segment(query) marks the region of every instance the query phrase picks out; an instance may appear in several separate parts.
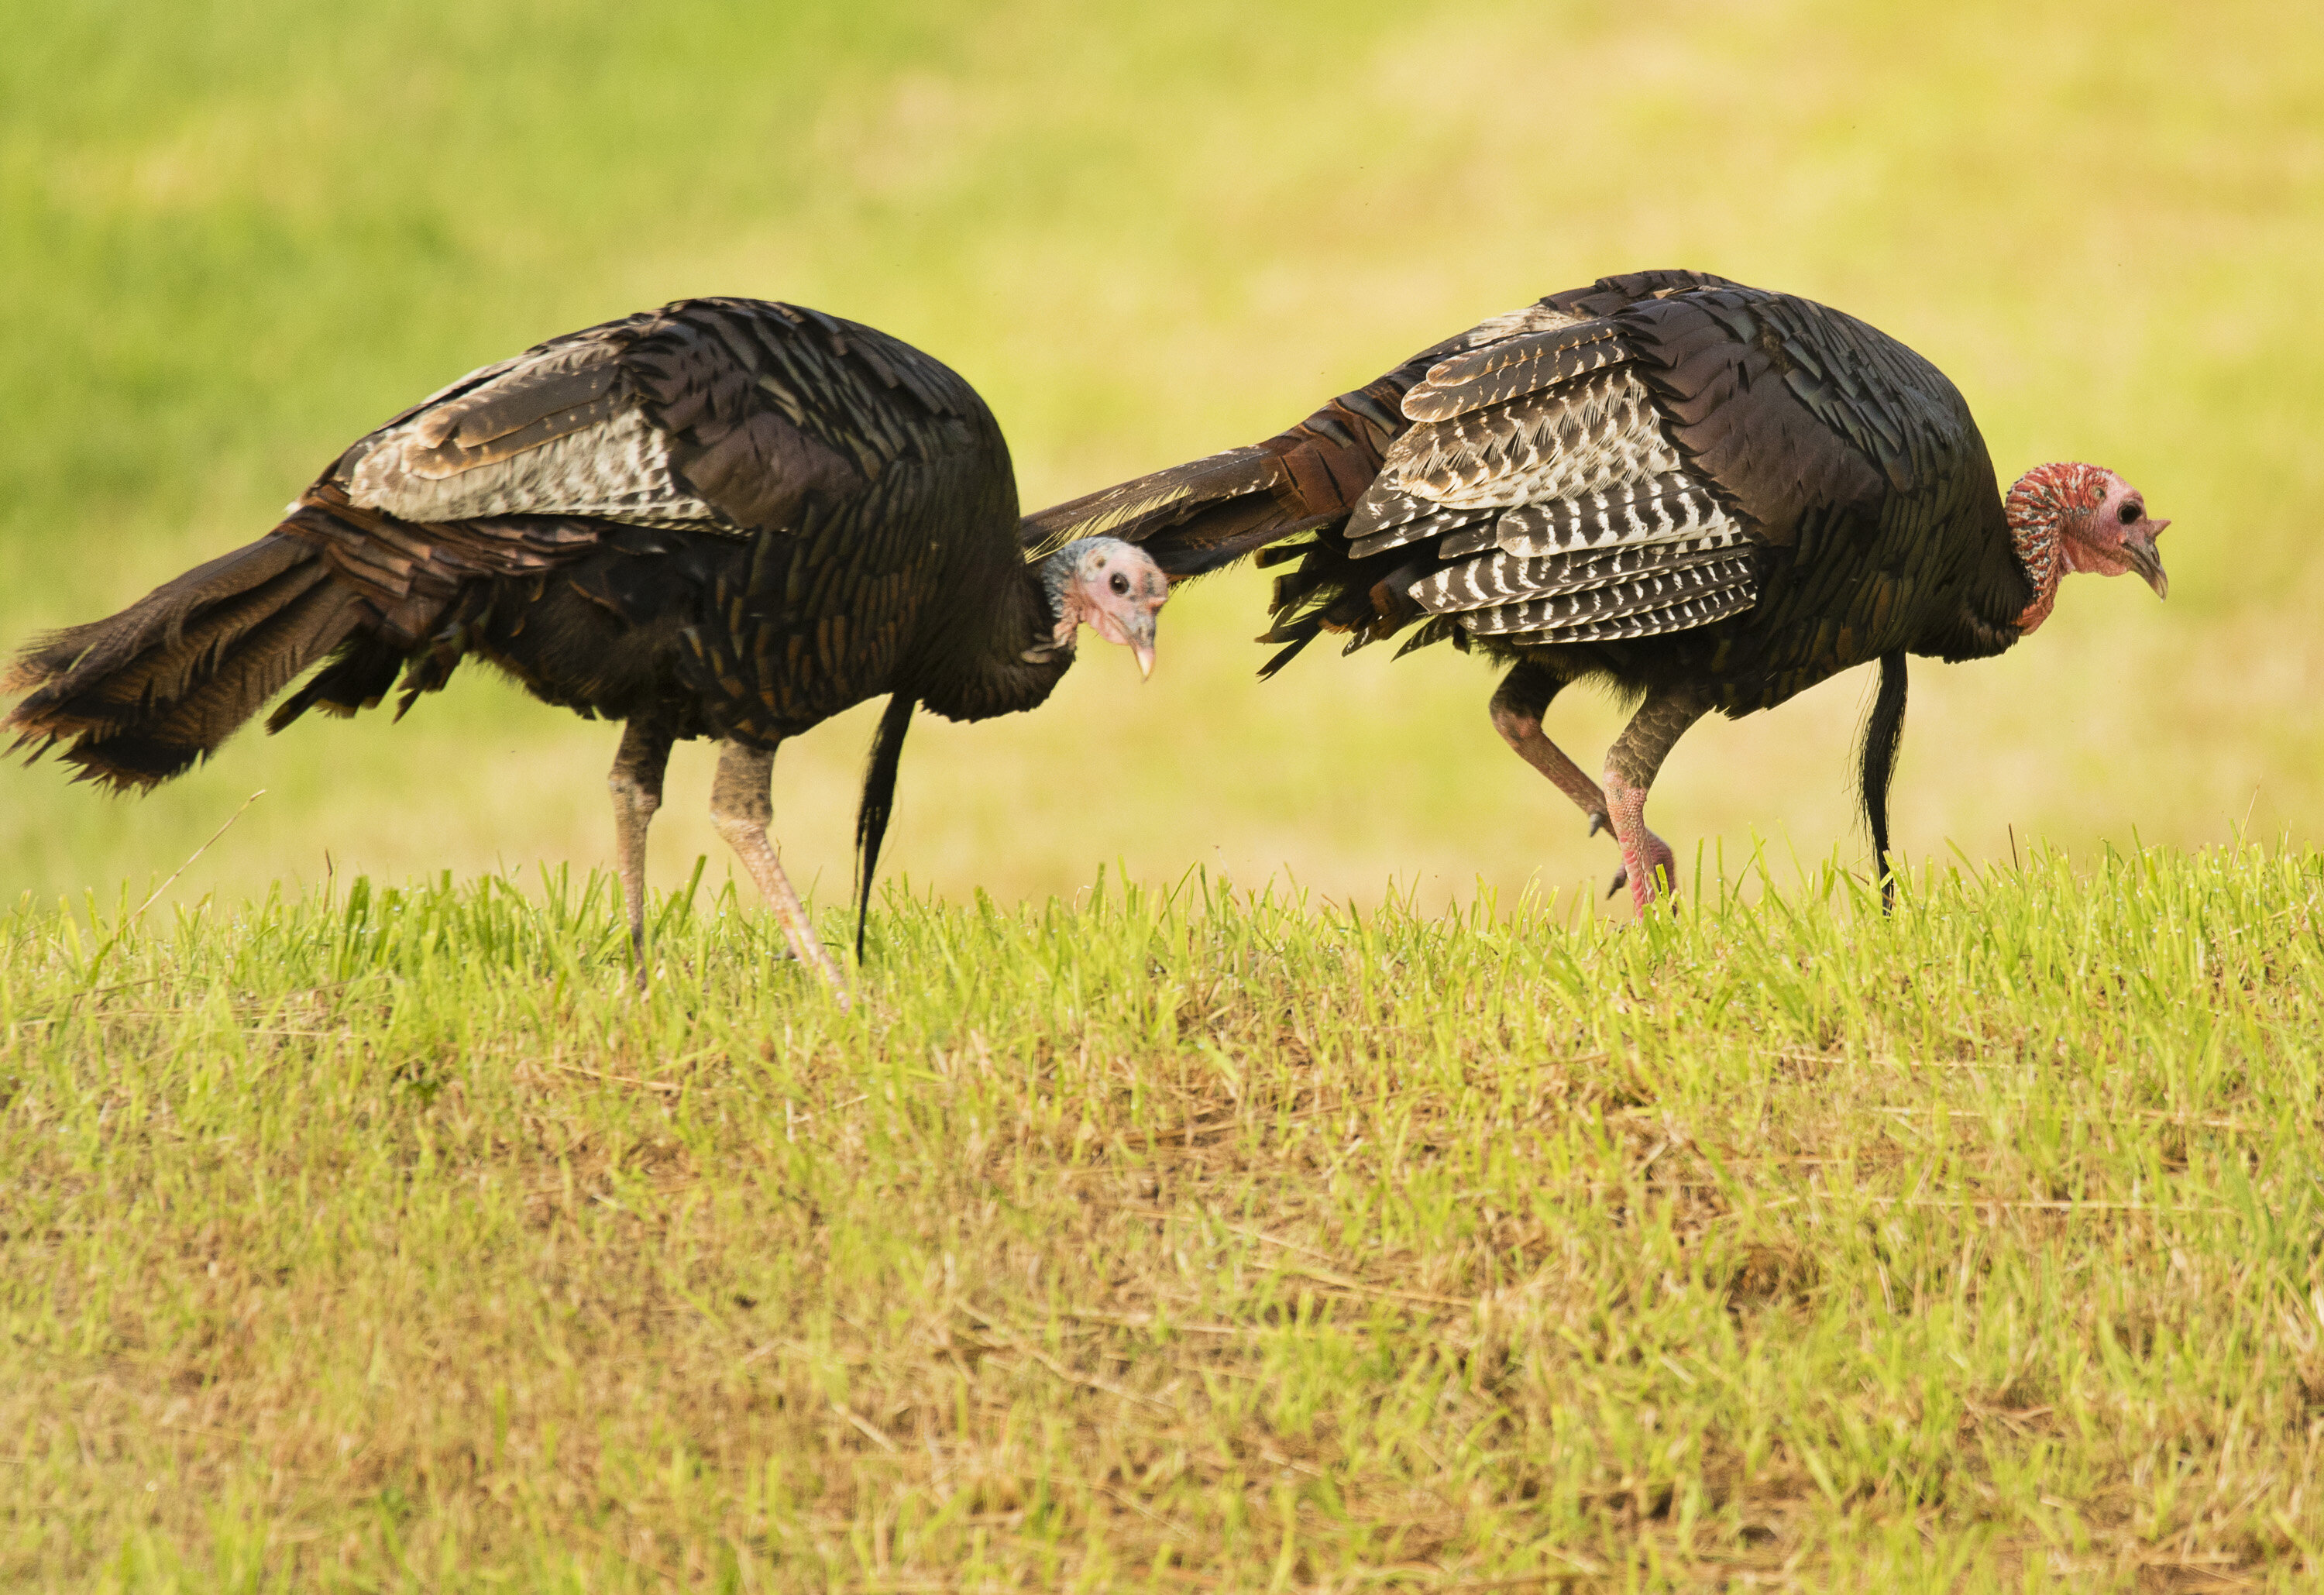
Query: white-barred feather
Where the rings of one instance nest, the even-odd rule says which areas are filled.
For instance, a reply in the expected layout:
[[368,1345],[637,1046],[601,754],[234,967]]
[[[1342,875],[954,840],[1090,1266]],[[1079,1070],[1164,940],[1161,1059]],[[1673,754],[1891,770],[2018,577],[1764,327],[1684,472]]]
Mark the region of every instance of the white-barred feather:
[[1658,571],[1683,569],[1726,558],[1742,538],[1732,531],[1605,551],[1525,558],[1499,549],[1440,570],[1412,584],[1407,591],[1425,610],[1441,613],[1484,608],[1516,601],[1581,592]]
[[[1551,646],[1664,635],[1709,625],[1750,608],[1757,597],[1751,589],[1729,587],[1687,598],[1669,606],[1572,623],[1534,632],[1515,630],[1496,633],[1508,642]],[[1473,616],[1458,617],[1462,627],[1482,635],[1482,629],[1470,623]]]
[[353,502],[413,521],[437,521],[511,514],[584,515],[646,525],[717,524],[719,517],[710,505],[679,485],[671,470],[669,438],[635,407],[625,405],[608,419],[501,459],[448,475],[422,474],[410,459],[426,447],[412,426],[387,435],[356,464],[348,486]]
[[1683,461],[1665,433],[1650,392],[1627,365],[1580,382],[1413,430],[1382,471],[1381,482],[1394,490],[1452,508],[1508,507],[1589,492],[1634,477],[1663,475],[1678,470]]
[[1437,551],[1447,559],[1497,547],[1515,555],[1533,557],[1708,537],[1738,541],[1745,535],[1711,494],[1683,472],[1622,482],[1582,494],[1519,505],[1447,538]]
[[[1757,598],[1751,560],[1748,556],[1667,570],[1569,593],[1460,613],[1458,622],[1473,634],[1493,636],[1536,635],[1543,643],[1585,640],[1583,635],[1640,635],[1686,629],[1749,606]],[[1613,632],[1604,632],[1606,625],[1649,615],[1659,617],[1655,622]]]

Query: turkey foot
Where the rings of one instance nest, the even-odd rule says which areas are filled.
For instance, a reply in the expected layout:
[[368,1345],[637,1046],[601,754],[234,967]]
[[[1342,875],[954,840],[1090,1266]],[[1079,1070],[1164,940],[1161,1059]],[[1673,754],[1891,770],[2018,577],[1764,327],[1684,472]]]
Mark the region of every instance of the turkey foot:
[[1604,784],[1609,817],[1625,860],[1616,885],[1628,884],[1636,909],[1642,914],[1659,895],[1675,893],[1675,859],[1672,849],[1644,824],[1644,808],[1650,787],[1670,749],[1710,705],[1697,688],[1683,687],[1654,690],[1609,752]]
[[807,915],[782,870],[766,831],[772,816],[770,792],[773,754],[730,741],[723,743],[710,805],[715,825],[748,868],[784,931],[793,954],[823,978],[844,1010],[850,1005],[848,994],[840,974],[816,936]]
[[1489,713],[1495,729],[1511,749],[1572,800],[1589,820],[1591,836],[1609,825],[1605,792],[1542,732],[1540,723],[1548,705],[1565,683],[1541,666],[1529,662],[1517,665],[1505,678],[1489,703]]
[[[1675,856],[1669,845],[1649,830],[1645,829],[1641,821],[1640,828],[1651,869],[1636,874],[1627,854],[1623,864],[1619,865],[1611,879],[1606,898],[1611,899],[1638,878],[1649,882],[1642,895],[1633,887],[1634,905],[1641,910],[1663,890],[1675,895]],[[1642,794],[1637,807],[1643,810]]]
[[642,992],[650,984],[644,931],[645,893],[644,863],[648,826],[661,803],[664,775],[674,737],[664,728],[644,719],[627,722],[608,783],[614,808],[618,873],[625,902],[636,988]]

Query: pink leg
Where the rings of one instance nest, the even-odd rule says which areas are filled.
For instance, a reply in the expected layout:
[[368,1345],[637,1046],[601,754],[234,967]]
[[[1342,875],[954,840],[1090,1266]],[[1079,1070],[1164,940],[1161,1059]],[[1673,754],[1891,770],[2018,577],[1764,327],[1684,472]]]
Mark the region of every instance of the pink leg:
[[1495,694],[1489,707],[1495,729],[1513,750],[1561,790],[1589,817],[1592,835],[1609,823],[1606,798],[1600,787],[1544,734],[1539,723],[1549,702],[1564,684],[1538,665],[1526,663],[1513,668]]
[[1693,688],[1674,688],[1652,692],[1609,753],[1604,784],[1609,816],[1624,857],[1624,872],[1637,909],[1641,912],[1661,894],[1675,892],[1676,870],[1674,851],[1644,824],[1644,808],[1648,790],[1665,756],[1682,735],[1710,706]]

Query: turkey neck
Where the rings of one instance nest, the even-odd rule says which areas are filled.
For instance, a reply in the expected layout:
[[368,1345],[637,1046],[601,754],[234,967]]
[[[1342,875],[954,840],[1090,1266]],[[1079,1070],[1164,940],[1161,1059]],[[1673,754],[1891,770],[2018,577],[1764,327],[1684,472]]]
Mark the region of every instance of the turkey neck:
[[1074,659],[1071,637],[1062,647],[1052,646],[1059,622],[1063,583],[1051,569],[1056,558],[1034,566],[1025,563],[1016,550],[1013,525],[1006,554],[1007,568],[995,569],[991,582],[967,585],[938,600],[955,608],[965,624],[952,632],[954,643],[939,667],[924,673],[927,682],[918,695],[927,708],[951,720],[972,721],[1036,708],[1047,699]]
[[2104,497],[2104,473],[2092,465],[2069,462],[2038,466],[2020,477],[2006,495],[2006,509],[2016,554],[2034,586],[2034,599],[2015,622],[2020,635],[2030,634],[2050,616],[2066,566],[2061,543],[2065,516],[2071,512],[2087,513],[2089,506]]

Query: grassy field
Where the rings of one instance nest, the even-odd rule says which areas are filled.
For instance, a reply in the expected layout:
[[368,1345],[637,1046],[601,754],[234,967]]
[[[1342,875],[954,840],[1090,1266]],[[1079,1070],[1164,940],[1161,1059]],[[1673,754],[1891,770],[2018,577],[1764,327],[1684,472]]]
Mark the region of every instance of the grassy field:
[[152,925],[23,912],[0,922],[1,1319],[0,1583],[115,1590],[1509,1590],[1793,1587],[1896,1590],[2312,1589],[2324,1568],[2324,1176],[2319,1164],[2324,854],[2250,849],[1925,875],[1885,923],[1846,875],[1775,876],[1749,902],[1706,880],[1679,916],[1611,929],[1570,902],[1353,914],[1196,878],[1022,907],[888,899],[860,1006],[841,1013],[725,893],[668,899],[651,999],[633,997],[604,878],[381,889],[364,880]]
[[[706,822],[707,754],[681,751],[655,837],[661,977],[632,997],[608,884],[611,735],[473,672],[411,715],[251,735],[150,799],[105,800],[45,766],[0,770],[0,1587],[145,1590],[783,1589],[2302,1589],[2324,1579],[2324,1293],[2317,993],[2324,945],[2324,570],[2310,555],[2324,482],[2324,35],[2299,0],[1873,8],[1825,0],[1278,5],[608,4],[88,0],[10,16],[0,80],[0,647],[103,613],[259,530],[348,440],[461,371],[564,329],[698,291],[785,298],[881,326],[954,364],[1001,416],[1030,505],[1268,433],[1453,329],[1609,271],[1682,263],[1821,297],[1905,337],[1960,382],[2005,473],[2057,456],[2116,466],[2165,514],[2173,597],[2080,577],[2038,639],[1995,662],[1917,666],[1895,832],[1922,872],[1893,922],[1867,914],[1847,769],[1865,680],[1690,734],[1658,782],[1654,816],[1691,876],[1679,915],[1632,927],[1599,917],[1612,853],[1486,727],[1489,674],[1454,655],[1316,657],[1258,687],[1260,576],[1231,572],[1174,597],[1155,681],[1092,658],[1038,715],[913,732],[861,1005],[844,1014],[783,965]],[[776,832],[837,938],[863,713],[785,748]],[[1609,705],[1561,702],[1551,730],[1588,766],[1619,725]]]

